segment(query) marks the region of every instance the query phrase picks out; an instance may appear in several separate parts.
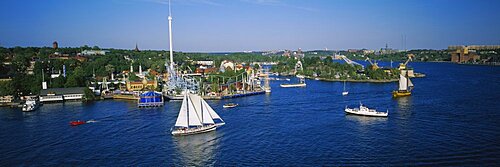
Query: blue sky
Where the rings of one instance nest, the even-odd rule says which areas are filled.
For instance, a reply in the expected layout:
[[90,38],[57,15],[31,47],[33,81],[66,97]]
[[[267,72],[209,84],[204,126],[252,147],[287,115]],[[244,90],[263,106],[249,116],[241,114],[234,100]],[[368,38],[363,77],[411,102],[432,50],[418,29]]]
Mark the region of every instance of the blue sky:
[[[426,48],[433,49],[443,49],[449,45],[500,44],[500,1],[491,0],[335,0],[172,0],[174,51],[202,51],[206,52],[289,49],[301,48],[305,50],[322,49],[341,49],[358,48],[379,49],[388,43],[389,47],[402,49],[402,35],[406,35],[406,45],[408,49]],[[1,0],[0,5],[0,46],[8,47],[19,46],[50,46],[53,41],[58,41],[61,47],[72,47],[85,45],[112,48],[133,49],[137,43],[140,49],[168,49],[168,0]]]

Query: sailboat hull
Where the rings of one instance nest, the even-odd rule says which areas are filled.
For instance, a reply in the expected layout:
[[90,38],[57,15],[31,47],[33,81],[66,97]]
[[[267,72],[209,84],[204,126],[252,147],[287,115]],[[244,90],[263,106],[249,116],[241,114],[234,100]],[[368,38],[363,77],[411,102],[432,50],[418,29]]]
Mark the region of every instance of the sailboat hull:
[[196,128],[182,129],[177,129],[172,131],[172,135],[177,136],[183,136],[197,134],[204,133],[216,130],[217,126],[218,125],[207,125],[209,126],[204,126],[200,128]]
[[408,96],[412,95],[411,94],[411,92],[409,91],[393,91],[392,94],[393,98]]

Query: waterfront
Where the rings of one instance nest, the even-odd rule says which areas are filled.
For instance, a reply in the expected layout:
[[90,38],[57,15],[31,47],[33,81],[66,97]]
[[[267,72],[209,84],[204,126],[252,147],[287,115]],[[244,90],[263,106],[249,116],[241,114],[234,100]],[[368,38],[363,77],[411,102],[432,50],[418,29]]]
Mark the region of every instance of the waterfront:
[[[307,80],[307,88],[280,89],[279,85],[282,81],[271,81],[272,93],[217,101],[208,101],[227,124],[211,133],[182,137],[170,136],[170,128],[174,125],[180,106],[180,101],[167,102],[163,108],[153,108],[139,109],[134,101],[107,100],[90,103],[72,102],[68,103],[46,104],[33,113],[24,113],[17,109],[0,108],[0,150],[3,155],[0,159],[1,166],[34,165],[124,166],[129,165],[139,166],[206,165],[226,166],[287,165],[368,165],[381,166],[389,164],[398,165],[479,165],[490,166],[499,162],[500,148],[498,144],[500,133],[500,115],[496,101],[499,97],[500,68],[488,66],[468,66],[446,63],[411,63],[412,66],[427,77],[412,79],[415,89],[411,97],[392,99],[390,92],[396,88],[396,83],[347,83],[348,96],[341,96],[343,83]],[[355,107],[360,102],[380,110],[389,110],[389,118],[376,118],[345,115],[343,110],[346,105]],[[98,122],[71,128],[67,122],[78,119],[85,120],[94,119]],[[239,103],[237,108],[223,110],[222,105],[229,102]]]

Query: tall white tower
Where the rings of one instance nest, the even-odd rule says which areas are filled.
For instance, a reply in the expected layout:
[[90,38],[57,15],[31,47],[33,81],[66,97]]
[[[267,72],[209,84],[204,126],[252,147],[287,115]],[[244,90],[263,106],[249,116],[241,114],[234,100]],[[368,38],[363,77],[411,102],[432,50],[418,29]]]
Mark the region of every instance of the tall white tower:
[[170,0],[169,1],[169,14],[168,18],[169,24],[169,37],[170,53],[170,67],[173,71],[174,68],[173,55],[173,51],[172,34],[172,18],[171,13]]

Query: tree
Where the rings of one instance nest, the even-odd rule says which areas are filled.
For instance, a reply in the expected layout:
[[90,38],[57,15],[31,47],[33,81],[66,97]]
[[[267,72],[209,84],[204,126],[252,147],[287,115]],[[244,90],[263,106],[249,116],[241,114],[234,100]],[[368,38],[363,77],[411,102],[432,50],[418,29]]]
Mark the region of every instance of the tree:
[[3,81],[5,82],[0,82],[0,96],[13,95],[14,95],[15,91],[15,88],[12,82],[10,81]]
[[51,87],[54,88],[61,88],[65,86],[65,79],[62,75],[58,77],[53,79],[51,83]]

